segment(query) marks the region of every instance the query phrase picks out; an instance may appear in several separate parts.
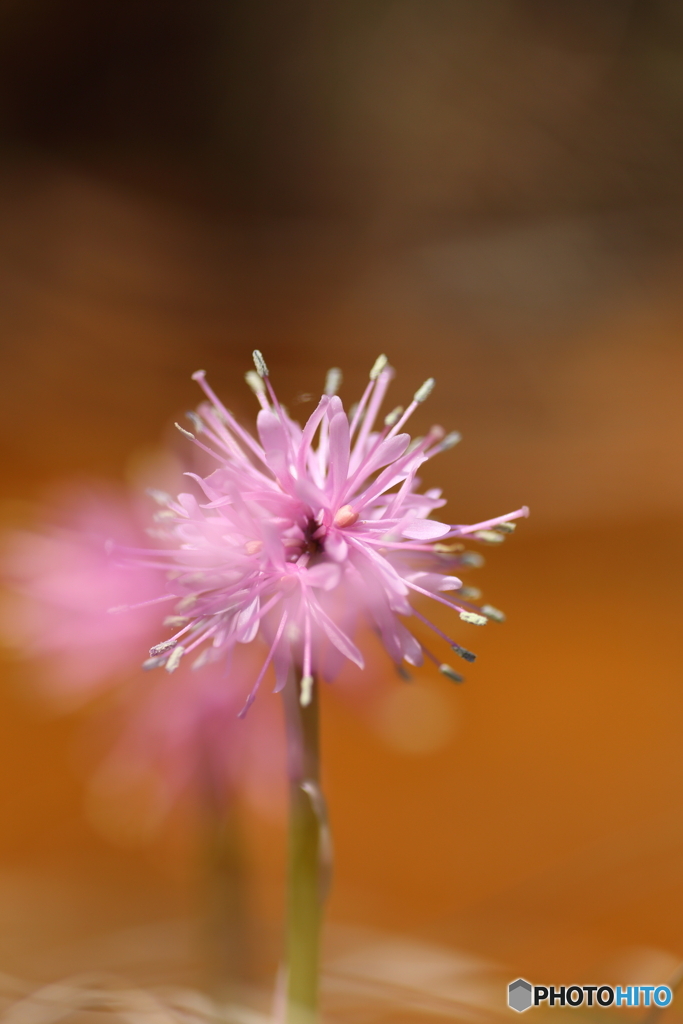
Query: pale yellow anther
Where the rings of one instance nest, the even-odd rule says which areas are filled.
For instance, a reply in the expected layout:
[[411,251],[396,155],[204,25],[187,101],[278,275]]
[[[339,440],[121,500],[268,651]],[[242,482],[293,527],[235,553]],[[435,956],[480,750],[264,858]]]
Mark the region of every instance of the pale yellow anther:
[[354,525],[359,520],[359,515],[349,503],[339,508],[334,517],[333,521],[334,527],[343,528]]

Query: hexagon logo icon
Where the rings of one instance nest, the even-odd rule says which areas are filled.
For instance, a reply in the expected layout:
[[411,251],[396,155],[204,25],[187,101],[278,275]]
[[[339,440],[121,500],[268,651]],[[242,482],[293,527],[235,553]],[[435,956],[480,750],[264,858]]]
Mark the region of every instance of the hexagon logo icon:
[[521,978],[509,984],[508,989],[508,1006],[518,1012],[523,1012],[529,1009],[532,1004],[532,987],[530,983]]

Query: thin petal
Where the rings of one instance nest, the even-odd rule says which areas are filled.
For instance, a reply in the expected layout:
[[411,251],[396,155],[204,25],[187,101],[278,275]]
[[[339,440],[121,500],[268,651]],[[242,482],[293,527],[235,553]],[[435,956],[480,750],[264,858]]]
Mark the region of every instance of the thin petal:
[[350,435],[348,419],[343,411],[333,415],[330,423],[329,438],[329,461],[330,469],[329,473],[330,485],[327,491],[337,497],[343,492],[348,475],[350,452]]
[[364,668],[364,660],[361,653],[346,634],[342,632],[329,616],[325,612],[317,601],[311,600],[309,605],[314,618],[322,628],[329,639],[339,651],[360,668]]
[[306,574],[306,583],[310,586],[328,591],[332,590],[338,586],[341,579],[341,570],[338,564],[329,563],[321,563],[308,570]]
[[440,539],[450,532],[451,526],[428,519],[414,519],[404,526],[401,532],[404,538],[425,541]]

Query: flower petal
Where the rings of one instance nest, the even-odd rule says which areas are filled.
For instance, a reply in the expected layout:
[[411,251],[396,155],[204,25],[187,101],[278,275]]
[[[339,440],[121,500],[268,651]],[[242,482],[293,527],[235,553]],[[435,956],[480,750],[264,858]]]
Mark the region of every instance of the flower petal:
[[314,618],[322,628],[329,639],[339,651],[360,668],[364,668],[364,660],[360,651],[350,639],[334,622],[324,611],[317,600],[309,600],[309,607]]
[[328,591],[332,590],[338,586],[341,579],[341,570],[338,564],[327,562],[317,564],[307,571],[306,576],[306,583],[310,586]]
[[428,519],[414,519],[404,526],[401,531],[403,537],[409,539],[429,541],[438,539],[443,537],[450,532],[451,526]]
[[236,621],[236,629],[235,633],[237,641],[244,644],[249,643],[255,638],[259,628],[259,619],[260,599],[257,597],[246,607],[238,614]]
[[335,500],[343,491],[347,480],[350,455],[350,434],[348,418],[345,413],[342,411],[335,414],[330,421],[329,436],[329,482],[328,493],[334,495]]
[[341,535],[341,531],[333,530],[326,536],[324,544],[326,553],[334,562],[341,562],[345,560],[348,554],[348,544]]

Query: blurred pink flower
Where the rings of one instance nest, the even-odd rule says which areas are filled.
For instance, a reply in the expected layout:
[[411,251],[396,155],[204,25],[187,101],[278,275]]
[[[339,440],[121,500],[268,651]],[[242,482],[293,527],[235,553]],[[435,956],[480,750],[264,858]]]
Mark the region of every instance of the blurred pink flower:
[[[54,522],[37,530],[14,530],[4,534],[0,556],[0,571],[9,591],[0,610],[0,629],[6,643],[26,655],[41,658],[40,678],[47,694],[76,702],[111,684],[113,678],[130,671],[146,638],[161,626],[163,615],[155,601],[164,577],[158,570],[138,566],[133,572],[118,565],[107,549],[112,544],[140,544],[144,537],[144,514],[131,499],[110,487],[68,486],[48,515]],[[138,604],[135,614],[111,613],[112,607]]]
[[118,735],[94,779],[107,782],[105,788],[125,794],[140,779],[154,779],[154,807],[147,808],[152,818],[158,821],[185,789],[200,786],[253,788],[254,761],[251,746],[265,750],[255,785],[268,790],[282,774],[284,744],[272,712],[246,727],[236,718],[248,688],[249,675],[254,671],[254,653],[245,651],[231,662],[197,674],[188,667],[162,684],[139,669],[140,651],[151,644],[161,628],[167,611],[166,602],[157,600],[166,578],[164,571],[144,566],[122,567],[111,554],[112,544],[137,545],[144,543],[147,514],[140,501],[111,487],[75,486],[65,488],[49,517],[59,522],[36,530],[10,530],[1,538],[0,573],[7,589],[0,607],[0,630],[6,643],[37,661],[37,682],[46,698],[63,707],[73,707],[107,689],[117,688]]
[[202,803],[221,806],[229,794],[237,791],[268,817],[278,816],[284,806],[285,746],[280,702],[265,702],[254,719],[245,724],[238,716],[250,675],[258,668],[252,651],[243,650],[226,673],[224,664],[194,673],[188,664],[170,679],[149,675],[127,690],[117,712],[119,724],[116,740],[93,777],[95,791],[109,803],[138,789],[141,783],[153,792],[144,809],[154,820],[161,819],[184,794],[201,795]]
[[438,489],[417,492],[419,465],[456,444],[460,436],[436,427],[414,442],[401,428],[434,387],[431,378],[418,389],[405,411],[398,407],[374,428],[393,373],[384,356],[377,360],[360,401],[349,417],[336,393],[342,376],[339,370],[330,370],[323,397],[303,428],[289,417],[274,393],[262,355],[254,353],[257,372],[246,375],[260,405],[256,439],[236,421],[207,384],[202,370],[194,375],[208,398],[191,417],[195,433],[178,428],[219,464],[206,478],[190,472],[205,500],[183,492],[175,499],[159,492],[158,537],[167,544],[165,550],[129,551],[131,565],[169,571],[168,594],[177,598],[174,635],[152,648],[146,666],[175,671],[185,656],[202,648],[195,665],[215,661],[261,635],[269,650],[240,715],[251,705],[270,662],[275,666],[276,690],[282,689],[292,668],[301,674],[301,703],[309,701],[314,672],[332,680],[346,659],[362,667],[364,658],[353,640],[358,624],[365,621],[378,632],[393,662],[420,665],[425,655],[456,682],[460,677],[415,637],[401,619],[413,617],[429,627],[459,655],[469,661],[475,657],[436,627],[411,602],[418,595],[450,607],[464,621],[480,625],[501,614],[489,606],[473,606],[454,573],[469,557],[444,541],[468,538],[497,541],[513,519],[529,514],[526,508],[469,527],[444,523],[427,518],[445,504]]

